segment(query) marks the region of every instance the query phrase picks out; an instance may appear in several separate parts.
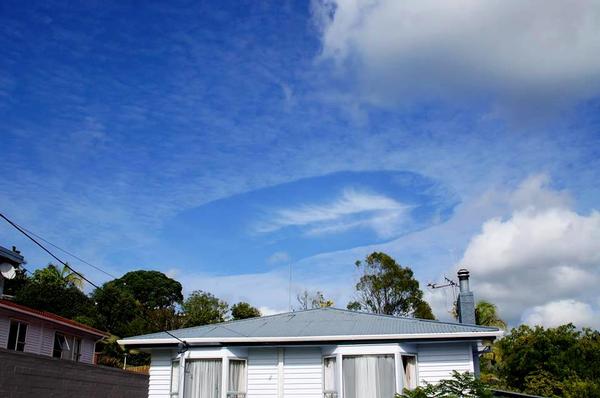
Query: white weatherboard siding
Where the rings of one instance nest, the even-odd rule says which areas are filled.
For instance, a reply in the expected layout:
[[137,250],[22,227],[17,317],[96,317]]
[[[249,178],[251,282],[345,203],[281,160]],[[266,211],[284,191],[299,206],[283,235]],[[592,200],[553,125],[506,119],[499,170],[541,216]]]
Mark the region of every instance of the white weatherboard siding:
[[4,317],[0,316],[0,347],[2,348],[6,348],[8,343],[9,325],[9,319]]
[[278,370],[278,349],[249,349],[248,354],[248,382],[247,389],[248,398],[277,398],[279,385]]
[[153,351],[151,357],[151,365],[149,375],[149,387],[148,398],[170,398],[171,360],[171,351]]
[[25,342],[26,340],[24,351],[26,352],[38,354],[40,353],[40,348],[42,343],[43,335],[42,325],[37,323],[29,323],[27,328],[26,337]]
[[320,348],[286,348],[284,352],[284,371],[283,390],[285,398],[322,398],[323,394],[322,379],[322,356]]
[[455,343],[433,344],[422,344],[418,346],[418,371],[419,385],[424,385],[425,382],[432,383],[436,383],[443,379],[451,377],[453,369],[459,372],[473,372],[472,348],[470,343]]

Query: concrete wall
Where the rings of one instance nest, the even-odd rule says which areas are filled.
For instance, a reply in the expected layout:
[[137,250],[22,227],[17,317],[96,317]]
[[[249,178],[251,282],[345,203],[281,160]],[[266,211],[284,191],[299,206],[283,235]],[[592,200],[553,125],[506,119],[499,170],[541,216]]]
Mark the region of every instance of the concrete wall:
[[34,354],[8,351],[0,348],[0,397],[9,398],[41,397],[54,398],[70,398],[74,397],[97,398],[148,398],[148,376],[115,369],[50,358]]

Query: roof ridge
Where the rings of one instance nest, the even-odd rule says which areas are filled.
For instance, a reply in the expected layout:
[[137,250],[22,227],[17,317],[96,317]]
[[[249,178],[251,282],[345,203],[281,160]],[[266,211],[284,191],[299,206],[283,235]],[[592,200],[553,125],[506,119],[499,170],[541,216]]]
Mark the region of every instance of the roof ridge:
[[501,330],[496,327],[485,326],[474,324],[468,324],[457,322],[442,321],[410,317],[406,316],[398,316],[386,314],[382,314],[351,310],[333,307],[326,307],[325,309],[331,309],[344,312],[352,313],[356,313],[373,316],[381,317],[385,317],[395,319],[403,319],[412,321],[421,322],[441,324],[451,325],[466,326],[495,330]]

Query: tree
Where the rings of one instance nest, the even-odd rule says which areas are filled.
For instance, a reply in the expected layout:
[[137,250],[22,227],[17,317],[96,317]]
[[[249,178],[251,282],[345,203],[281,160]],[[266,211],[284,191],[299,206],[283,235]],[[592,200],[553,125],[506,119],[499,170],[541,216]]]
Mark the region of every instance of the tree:
[[304,290],[303,292],[297,295],[297,300],[299,304],[299,309],[304,310],[320,308],[331,307],[335,304],[331,299],[325,299],[324,294],[320,291],[316,291],[314,294],[309,292],[308,290]]
[[74,280],[64,276],[69,276],[51,264],[44,268],[36,270],[28,281],[17,293],[15,297],[15,301],[21,304],[40,310],[51,312],[64,317],[72,319],[78,318],[87,321],[96,319],[96,310],[93,301],[77,287]]
[[413,271],[409,268],[400,266],[393,258],[383,252],[374,252],[367,256],[364,262],[356,261],[357,268],[362,269],[362,275],[356,285],[357,300],[348,304],[348,308],[382,314],[401,316],[412,316],[427,319],[434,319],[430,306],[423,298],[423,293],[419,287],[419,283],[414,277]]
[[475,314],[476,324],[478,325],[496,327],[503,329],[507,329],[507,325],[505,321],[501,319],[498,313],[496,305],[484,300],[479,300],[475,308]]
[[99,289],[94,290],[92,294],[92,298],[95,302],[98,315],[98,322],[101,328],[121,337],[125,337],[142,332],[138,327],[134,327],[132,323],[135,319],[143,317],[143,309],[128,290],[122,289],[112,281],[106,283]]
[[182,302],[183,298],[181,284],[177,281],[168,277],[160,271],[154,271],[139,270],[126,273],[120,278],[113,280],[113,283],[118,287],[127,291],[146,308],[150,309],[171,307]]
[[405,389],[404,393],[395,397],[399,398],[487,398],[493,398],[493,393],[484,383],[477,379],[470,373],[460,373],[454,370],[452,378],[442,380],[437,384],[431,384],[411,390]]
[[60,278],[64,280],[68,283],[71,284],[81,290],[83,290],[84,279],[81,275],[77,273],[66,263],[60,269],[56,266],[53,267],[60,273]]
[[262,313],[258,309],[245,302],[241,302],[234,304],[231,308],[231,314],[234,320],[238,320],[251,318],[260,317]]
[[600,332],[588,329],[578,330],[571,324],[545,329],[539,326],[533,328],[525,325],[512,329],[510,333],[496,343],[500,357],[496,366],[497,374],[506,384],[509,388],[528,393],[554,397],[595,397],[600,389]]
[[198,326],[208,324],[223,322],[228,311],[228,304],[210,293],[202,291],[194,291],[182,304],[184,315],[183,325],[186,327]]

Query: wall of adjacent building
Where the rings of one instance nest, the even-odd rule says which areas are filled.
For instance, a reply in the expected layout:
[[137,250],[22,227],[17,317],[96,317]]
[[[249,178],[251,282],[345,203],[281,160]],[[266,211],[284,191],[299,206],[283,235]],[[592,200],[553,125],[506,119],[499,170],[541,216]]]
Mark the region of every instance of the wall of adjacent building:
[[38,397],[69,398],[75,397],[96,398],[146,398],[148,394],[148,376],[112,368],[101,367],[93,365],[62,360],[30,353],[16,352],[0,348],[0,397],[7,398]]
[[6,310],[0,309],[0,348],[7,348],[10,325],[10,319],[13,319],[24,322],[28,325],[26,334],[24,351],[30,353],[38,354],[48,356],[52,356],[54,343],[54,337],[56,331],[71,335],[75,335],[81,338],[80,362],[92,364],[94,360],[94,354],[96,341],[91,337],[72,329],[41,320],[36,318],[10,312]]

